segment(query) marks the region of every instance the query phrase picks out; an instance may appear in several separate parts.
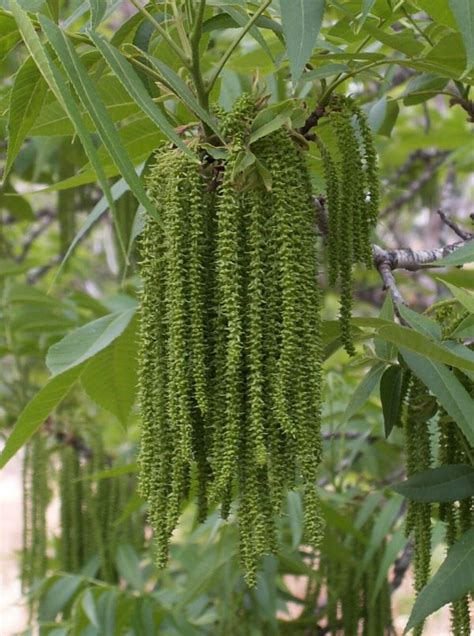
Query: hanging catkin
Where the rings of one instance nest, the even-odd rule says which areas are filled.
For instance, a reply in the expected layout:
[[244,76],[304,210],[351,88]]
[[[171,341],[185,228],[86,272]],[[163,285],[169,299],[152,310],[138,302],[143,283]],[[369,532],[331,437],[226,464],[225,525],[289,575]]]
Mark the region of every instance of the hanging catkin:
[[[433,399],[426,388],[418,379],[413,377],[409,389],[404,421],[405,445],[407,472],[408,477],[431,468],[432,464],[430,435],[428,421],[433,414]],[[430,574],[431,546],[431,504],[409,501],[406,522],[406,535],[412,534],[414,541],[414,587],[417,595],[428,582]],[[414,635],[421,635],[423,630],[423,623],[414,629]]]
[[48,453],[46,439],[41,433],[37,433],[25,448],[22,476],[23,486],[23,543],[21,577],[23,590],[26,590],[45,575],[47,563],[46,549],[47,545],[47,528],[46,513],[49,500],[49,494],[47,477]]
[[355,352],[351,337],[350,324],[352,309],[352,268],[355,263],[364,263],[370,268],[372,263],[371,232],[377,221],[379,202],[379,184],[376,152],[366,116],[354,100],[340,96],[333,98],[326,110],[327,117],[335,136],[337,147],[333,154],[320,138],[316,136],[316,141],[320,152],[326,186],[327,211],[328,215],[328,265],[329,283],[333,288],[339,280],[341,293],[340,319],[342,340],[347,351],[351,356]]
[[319,292],[317,281],[317,250],[309,179],[304,155],[284,128],[252,144],[252,153],[271,180],[271,188],[260,179],[256,170],[242,170],[248,155],[251,126],[257,112],[254,99],[244,95],[237,103],[232,113],[222,116],[222,126],[227,142],[227,158],[211,166],[212,176],[173,147],[159,150],[149,176],[149,193],[156,205],[160,221],[147,220],[142,243],[143,290],[141,315],[140,386],[142,433],[139,461],[141,491],[149,502],[150,518],[156,537],[158,564],[166,563],[169,539],[188,495],[191,475],[196,477],[201,520],[206,516],[208,503],[219,503],[225,519],[232,499],[237,500],[241,555],[248,582],[253,585],[259,556],[275,549],[275,514],[280,511],[286,490],[303,481],[306,539],[316,545],[321,535],[321,522],[315,478],[322,450],[319,429],[320,387],[320,353]]
[[[439,445],[438,460],[440,465],[447,464],[470,464],[472,451],[468,441],[457,424],[444,409],[440,407],[438,420],[439,438]],[[453,546],[465,532],[474,526],[474,497],[468,497],[458,502],[449,502],[440,504],[440,517],[446,524],[445,538],[448,549]],[[451,300],[435,305],[433,312],[441,328],[443,337],[447,338],[468,315],[464,309]],[[470,603],[469,594],[451,604],[451,623],[453,636],[467,636],[471,635]],[[455,368],[454,373],[459,381],[470,395],[474,398],[474,382],[459,370]]]

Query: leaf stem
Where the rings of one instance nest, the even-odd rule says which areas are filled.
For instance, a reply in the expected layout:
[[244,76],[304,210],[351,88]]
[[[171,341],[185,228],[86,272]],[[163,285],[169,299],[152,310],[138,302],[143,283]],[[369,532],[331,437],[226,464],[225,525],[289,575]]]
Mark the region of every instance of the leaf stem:
[[[190,39],[191,49],[191,60],[190,71],[194,84],[198,101],[201,106],[208,111],[209,108],[209,94],[202,75],[200,53],[200,44],[202,33],[202,26],[206,4],[206,0],[200,0],[198,6],[193,28]],[[207,125],[203,121],[203,127],[205,134],[208,138],[212,136],[212,132]]]
[[191,57],[191,48],[189,40],[184,28],[183,23],[182,16],[181,16],[177,5],[176,0],[173,0],[172,4],[172,8],[176,26],[177,32],[181,42],[181,44],[186,55],[190,59]]
[[153,25],[156,30],[163,38],[174,52],[175,52],[187,68],[189,66],[189,60],[186,55],[184,51],[178,46],[163,27],[145,8],[141,6],[138,0],[131,0],[131,2],[140,13]]
[[327,88],[320,100],[320,106],[323,107],[327,105],[333,92],[336,88],[347,80],[361,72],[377,66],[400,63],[400,58],[386,58],[384,59],[375,61],[359,67],[341,77],[336,78]]
[[244,37],[254,25],[260,16],[268,7],[271,4],[272,0],[266,0],[254,14],[247,24],[242,30],[238,37],[232,42],[215,68],[209,80],[207,88],[207,92],[210,92],[223,68]]

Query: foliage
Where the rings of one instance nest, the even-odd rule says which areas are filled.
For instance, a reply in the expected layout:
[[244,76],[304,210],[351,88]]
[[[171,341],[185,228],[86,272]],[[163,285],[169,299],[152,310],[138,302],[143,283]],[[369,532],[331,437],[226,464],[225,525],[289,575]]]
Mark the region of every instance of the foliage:
[[[413,209],[440,207],[446,182],[466,183],[474,162],[466,121],[474,119],[470,88],[474,80],[473,10],[470,0],[415,0],[238,2],[177,0],[124,7],[109,1],[63,3],[57,0],[11,0],[0,8],[0,64],[9,80],[0,86],[1,124],[8,138],[0,200],[1,363],[2,427],[7,438],[0,460],[2,466],[24,447],[26,518],[24,576],[32,610],[31,623],[45,634],[211,634],[308,633],[308,629],[354,630],[357,621],[367,634],[390,626],[387,594],[393,564],[397,573],[408,545],[403,531],[414,530],[417,598],[407,628],[421,631],[424,619],[443,604],[452,603],[453,633],[466,635],[467,593],[472,590],[473,348],[473,242],[470,234],[435,262],[449,269],[403,284],[417,312],[387,297],[379,314],[378,274],[353,263],[369,263],[371,241],[425,244],[419,235],[434,224],[417,221]],[[154,175],[150,159],[161,145],[191,174],[199,174],[204,150],[210,165],[234,164],[230,181],[257,174],[261,192],[272,192],[274,177],[259,149],[273,146],[283,136],[293,139],[306,157],[321,237],[320,285],[325,293],[320,330],[323,360],[322,459],[318,476],[312,464],[308,479],[318,487],[326,529],[318,552],[305,546],[301,488],[285,492],[284,515],[277,523],[278,551],[260,561],[254,590],[246,586],[238,565],[238,519],[233,513],[225,524],[211,505],[210,516],[201,526],[193,503],[184,507],[182,522],[171,540],[169,568],[156,570],[153,542],[141,535],[146,504],[132,492],[113,512],[117,529],[135,519],[138,530],[107,537],[107,555],[99,543],[81,564],[60,561],[62,534],[46,533],[43,514],[51,494],[63,483],[62,503],[70,503],[57,457],[66,452],[81,479],[72,482],[95,500],[100,491],[135,477],[139,422],[136,405],[137,355],[138,262],[145,257],[151,228],[168,222],[159,205],[167,184],[146,187]],[[248,140],[236,155],[221,116],[245,92],[260,100]],[[430,550],[441,527],[449,548],[445,562],[429,581]],[[337,572],[352,572],[365,591],[356,609],[348,602],[347,583]],[[109,459],[92,470],[86,451],[98,434]],[[304,599],[291,593],[291,575],[305,578]],[[379,200],[375,185],[374,135],[383,186]],[[220,253],[220,268],[227,285],[233,260]],[[333,287],[341,287],[343,324],[338,323]],[[30,478],[46,470],[50,492]],[[289,600],[302,608],[297,616],[285,614]],[[296,374],[289,356],[286,370],[288,387]],[[394,486],[404,475],[399,469],[406,455],[408,480]],[[401,495],[410,499],[405,523]],[[373,292],[369,303],[361,298],[361,289]],[[197,396],[201,370],[194,367]],[[230,321],[231,296],[224,304]],[[349,232],[360,220],[361,234]]]

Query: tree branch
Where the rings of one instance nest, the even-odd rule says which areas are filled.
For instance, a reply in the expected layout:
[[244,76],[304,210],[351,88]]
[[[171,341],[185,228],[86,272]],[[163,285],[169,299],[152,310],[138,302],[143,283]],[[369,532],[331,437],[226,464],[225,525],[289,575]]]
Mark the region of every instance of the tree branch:
[[[410,248],[402,248],[391,250],[387,250],[376,244],[372,245],[373,262],[383,281],[385,289],[389,290],[396,305],[404,303],[404,299],[398,288],[393,274],[394,270],[404,269],[412,272],[431,268],[444,267],[435,263],[447,256],[474,239],[474,233],[466,232],[460,228],[441,211],[437,211],[443,220],[458,236],[463,236],[462,240],[432,249],[414,250]],[[319,234],[325,239],[328,234],[328,220],[324,197],[319,197],[313,198],[316,216],[316,222]]]

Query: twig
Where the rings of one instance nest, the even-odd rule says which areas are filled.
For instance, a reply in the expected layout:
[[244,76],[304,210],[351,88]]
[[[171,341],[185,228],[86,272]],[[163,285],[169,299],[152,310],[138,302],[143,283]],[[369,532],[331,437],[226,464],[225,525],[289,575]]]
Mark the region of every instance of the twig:
[[[443,267],[436,263],[474,239],[474,234],[458,229],[466,237],[459,241],[436,248],[420,250],[414,250],[410,248],[402,248],[391,250],[387,250],[375,244],[372,245],[373,262],[383,281],[385,289],[389,289],[396,304],[404,304],[403,296],[398,289],[393,274],[394,270],[404,269],[408,271],[417,271],[430,268]],[[313,198],[316,224],[320,235],[326,238],[328,234],[328,226],[327,211],[325,207],[325,201],[323,197]]]
[[22,244],[20,253],[15,257],[15,261],[19,263],[23,262],[25,259],[37,238],[47,230],[51,224],[55,219],[53,213],[41,215],[39,225],[31,231]]
[[32,269],[29,273],[27,279],[28,284],[32,284],[36,282],[45,275],[56,265],[62,260],[62,255],[56,255],[50,259],[50,261],[42,266]]
[[306,120],[303,126],[299,129],[299,133],[307,140],[312,140],[315,138],[313,133],[310,133],[310,130],[318,124],[319,119],[323,117],[325,113],[325,107],[318,105],[310,114]]
[[395,560],[392,580],[390,584],[391,595],[401,585],[411,563],[413,555],[413,543],[411,538],[407,543],[401,555]]
[[457,236],[466,241],[468,241],[474,238],[474,234],[466,231],[461,228],[440,209],[438,209],[437,212],[444,224],[448,226]]
[[381,211],[380,218],[382,218],[399,209],[414,198],[419,191],[428,183],[438,169],[442,164],[449,153],[445,152],[435,158],[432,163],[429,164],[418,178],[414,180],[403,194]]

